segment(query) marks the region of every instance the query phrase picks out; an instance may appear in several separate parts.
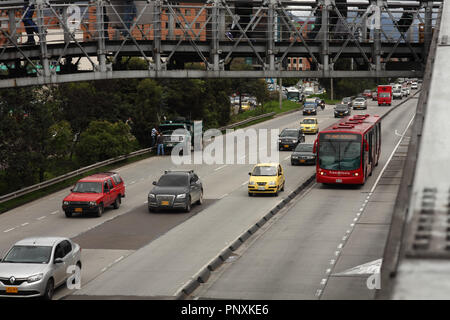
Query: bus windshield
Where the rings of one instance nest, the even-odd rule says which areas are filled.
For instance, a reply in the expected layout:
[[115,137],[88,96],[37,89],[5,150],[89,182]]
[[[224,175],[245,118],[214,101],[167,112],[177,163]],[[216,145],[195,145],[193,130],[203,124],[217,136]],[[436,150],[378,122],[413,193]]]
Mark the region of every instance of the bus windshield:
[[379,92],[379,97],[382,98],[390,97],[390,93],[388,92],[381,92],[380,94]]
[[360,167],[361,157],[361,136],[356,134],[350,134],[340,133],[336,134],[322,134],[319,141],[319,150],[318,154],[319,158],[319,167],[328,170],[356,170]]

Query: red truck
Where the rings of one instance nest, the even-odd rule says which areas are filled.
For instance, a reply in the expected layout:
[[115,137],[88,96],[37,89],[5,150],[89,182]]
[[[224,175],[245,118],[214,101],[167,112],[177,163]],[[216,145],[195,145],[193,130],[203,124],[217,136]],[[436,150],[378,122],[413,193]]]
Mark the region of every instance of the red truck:
[[66,217],[72,217],[72,213],[94,213],[98,218],[102,215],[106,207],[113,205],[114,209],[118,209],[121,203],[121,199],[125,197],[125,186],[121,177],[116,172],[105,172],[92,175],[79,180],[71,190],[71,194],[64,198],[62,208],[64,210]]
[[378,106],[385,105],[387,105],[391,106],[392,100],[392,86],[390,85],[378,85],[377,90],[377,96]]

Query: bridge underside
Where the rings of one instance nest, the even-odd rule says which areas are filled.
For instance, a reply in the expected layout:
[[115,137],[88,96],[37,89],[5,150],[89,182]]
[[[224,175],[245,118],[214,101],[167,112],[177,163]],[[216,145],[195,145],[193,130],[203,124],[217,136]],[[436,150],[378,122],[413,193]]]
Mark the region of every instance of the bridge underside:
[[[363,78],[422,77],[432,32],[436,2],[415,1],[403,6],[393,5],[385,0],[372,0],[351,5],[344,0],[323,0],[304,2],[301,8],[292,1],[230,1],[226,0],[202,1],[134,1],[134,15],[130,16],[129,8],[121,1],[101,1],[54,4],[38,0],[30,21],[27,15],[31,9],[20,10],[21,6],[10,4],[0,8],[1,14],[7,13],[7,28],[2,28],[0,35],[0,87],[10,87],[105,79],[136,78],[261,78],[277,77],[336,78],[344,77]],[[235,70],[232,63],[239,58],[247,64],[246,70]],[[130,57],[142,58],[142,64],[130,63]],[[35,20],[36,30],[29,26]],[[81,15],[73,19],[74,12]],[[21,22],[26,26],[20,30]]]

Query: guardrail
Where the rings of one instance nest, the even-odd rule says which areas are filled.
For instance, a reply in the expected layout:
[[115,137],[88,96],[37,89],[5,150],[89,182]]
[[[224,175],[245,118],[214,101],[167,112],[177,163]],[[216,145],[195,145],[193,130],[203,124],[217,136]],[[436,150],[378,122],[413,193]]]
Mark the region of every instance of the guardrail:
[[138,156],[144,154],[153,150],[153,146],[152,148],[148,148],[139,150],[128,154],[120,156],[90,165],[76,170],[40,183],[24,188],[2,196],[0,196],[0,203],[8,201],[18,197],[41,189],[55,184],[71,178],[88,171],[94,169],[121,161],[131,157]]

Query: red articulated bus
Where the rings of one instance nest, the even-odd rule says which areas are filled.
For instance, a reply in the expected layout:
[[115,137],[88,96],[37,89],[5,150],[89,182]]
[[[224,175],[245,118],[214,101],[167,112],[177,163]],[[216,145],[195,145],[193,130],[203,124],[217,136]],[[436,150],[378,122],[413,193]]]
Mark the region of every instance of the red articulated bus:
[[342,122],[333,125],[320,132],[314,144],[314,151],[317,155],[316,168],[316,180],[318,183],[333,184],[364,184],[368,176],[370,176],[379,159],[381,150],[381,118],[378,116],[356,115],[352,117],[345,117]]

